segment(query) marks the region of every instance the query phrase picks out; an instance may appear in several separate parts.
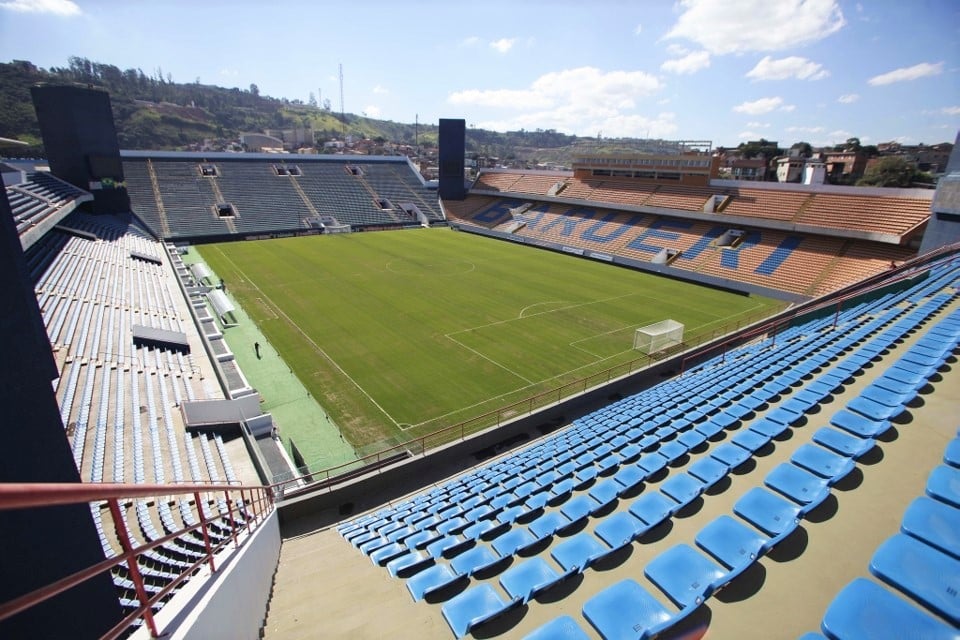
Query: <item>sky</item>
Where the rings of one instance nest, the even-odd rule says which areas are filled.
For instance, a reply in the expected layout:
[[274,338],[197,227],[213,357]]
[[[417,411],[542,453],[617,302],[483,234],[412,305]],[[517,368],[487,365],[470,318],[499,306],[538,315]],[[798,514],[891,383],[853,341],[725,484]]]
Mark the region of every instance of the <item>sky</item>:
[[953,142],[960,127],[960,1],[956,0],[480,0],[387,0],[254,2],[247,0],[0,0],[0,61],[28,60],[41,67],[66,67],[71,55],[174,79],[246,89],[255,83],[262,94],[307,101],[311,92],[340,109],[338,65],[342,65],[344,111],[399,122],[436,123],[439,118],[465,118],[467,126],[502,131],[548,129],[583,136],[710,140],[718,147],[763,138],[787,145],[803,140],[820,147],[858,136],[864,145],[897,140],[905,144]]

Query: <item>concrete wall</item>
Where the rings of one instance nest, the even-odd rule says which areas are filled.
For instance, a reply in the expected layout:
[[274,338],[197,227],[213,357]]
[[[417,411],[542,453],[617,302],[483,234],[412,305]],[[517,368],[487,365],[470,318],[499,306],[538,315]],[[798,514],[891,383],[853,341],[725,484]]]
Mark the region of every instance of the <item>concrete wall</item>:
[[[207,565],[163,608],[157,618],[158,628],[162,637],[168,640],[192,638],[243,640],[258,640],[265,619],[279,557],[281,543],[278,514],[275,510],[255,531],[239,552],[217,555],[218,571],[212,580]],[[146,628],[142,628],[132,637],[138,640],[150,638]]]

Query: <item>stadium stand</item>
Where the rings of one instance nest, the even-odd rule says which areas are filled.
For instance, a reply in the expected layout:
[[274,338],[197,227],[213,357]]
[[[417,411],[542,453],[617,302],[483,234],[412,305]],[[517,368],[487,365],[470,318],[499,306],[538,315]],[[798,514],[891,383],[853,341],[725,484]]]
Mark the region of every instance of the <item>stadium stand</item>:
[[[679,209],[687,202],[692,211],[702,207],[706,192],[701,187],[656,187],[664,190],[661,200],[654,200],[660,191],[648,191],[644,201],[673,205],[676,216],[562,203],[549,200],[495,199],[488,195],[473,195],[449,209],[450,220],[466,229],[478,227],[504,233],[499,236],[558,250],[583,250],[639,268],[649,264],[665,250],[677,256],[669,261],[671,274],[697,281],[705,276],[733,287],[762,287],[766,293],[780,291],[802,300],[833,292],[889,269],[891,265],[916,255],[916,249],[868,239],[817,234],[809,225],[797,231],[775,224],[789,217],[798,218],[800,206],[819,195],[766,192],[762,195],[771,197],[764,207],[777,202],[787,214],[760,219],[759,213],[770,210],[755,203],[749,206],[758,213],[749,226],[723,219],[685,218]],[[915,217],[895,228],[889,223],[881,231],[906,237],[924,223]],[[722,247],[718,241],[730,229],[739,230],[742,240]],[[737,210],[744,219],[744,199],[733,198],[724,211]],[[526,206],[521,224],[508,225],[514,218],[509,211]],[[888,208],[916,207],[915,201],[906,205],[886,203]]]
[[[133,210],[155,234],[166,239],[270,235],[278,233],[315,232],[329,226],[347,225],[353,228],[395,228],[443,223],[444,219],[433,191],[429,190],[405,157],[358,158],[339,156],[283,156],[263,154],[212,154],[124,152],[124,169]],[[279,162],[296,162],[300,173],[279,175],[274,167]],[[200,166],[216,166],[216,173],[204,174]],[[228,203],[232,210],[225,216],[217,210]],[[390,208],[381,207],[381,202],[391,202]]]
[[[214,377],[181,294],[171,275],[163,246],[135,222],[125,222],[113,216],[93,216],[74,211],[26,254],[42,316],[61,375],[55,387],[62,419],[77,468],[85,481],[142,484],[239,483],[228,449],[244,451],[225,444],[219,434],[189,433],[177,408],[184,402],[223,396],[203,379]],[[199,505],[191,498],[168,503],[161,500],[138,500],[127,509],[126,526],[143,543],[153,542],[198,521],[198,508],[228,518],[229,507],[222,499]],[[203,555],[202,543],[192,534],[185,538],[178,536],[156,547],[151,556],[142,558],[141,572],[148,576],[148,590],[155,594],[172,585],[162,596],[166,602],[184,582],[173,582],[181,569]],[[185,334],[194,348],[188,351],[148,346],[131,341],[131,331],[137,325]],[[90,505],[108,559],[122,552],[115,538],[106,534],[115,526],[105,504]],[[127,567],[121,565],[112,573],[121,603],[130,610],[136,608],[134,588]],[[224,521],[209,530],[215,543],[221,543],[230,527]],[[249,480],[256,476],[245,462],[242,475]]]
[[55,224],[82,203],[92,200],[91,195],[61,180],[46,172],[32,171],[24,174],[26,178],[23,182],[6,186],[6,194],[12,210],[17,231],[25,248],[39,240],[49,227]]

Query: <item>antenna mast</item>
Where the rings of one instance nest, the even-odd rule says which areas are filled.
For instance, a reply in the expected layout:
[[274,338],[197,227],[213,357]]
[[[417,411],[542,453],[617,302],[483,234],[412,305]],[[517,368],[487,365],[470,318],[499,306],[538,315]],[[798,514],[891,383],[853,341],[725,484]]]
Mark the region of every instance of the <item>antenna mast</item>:
[[343,72],[342,63],[338,64],[339,72],[340,105],[343,143],[346,143],[346,136],[345,131],[346,127],[346,123],[344,107],[343,82]]

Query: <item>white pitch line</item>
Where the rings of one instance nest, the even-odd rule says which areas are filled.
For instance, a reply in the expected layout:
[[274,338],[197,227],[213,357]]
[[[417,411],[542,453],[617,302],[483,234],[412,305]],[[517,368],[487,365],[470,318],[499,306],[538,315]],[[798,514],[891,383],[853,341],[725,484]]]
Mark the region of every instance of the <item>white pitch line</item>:
[[527,383],[529,385],[533,385],[535,383],[518,373],[485,355],[473,348],[466,345],[452,337],[452,334],[445,334],[445,337],[456,343],[456,344],[495,365]]
[[[355,380],[334,360],[301,329],[286,313],[270,300],[268,296],[251,280],[247,277],[248,283],[262,295],[265,302],[269,302],[276,312],[285,319],[287,323],[303,336],[303,338],[309,342],[319,354],[323,356],[334,368],[347,379],[379,410],[396,426],[399,427],[399,423]],[[234,261],[230,258],[218,247],[218,251],[233,265],[236,270],[245,276],[245,273],[238,267]]]

